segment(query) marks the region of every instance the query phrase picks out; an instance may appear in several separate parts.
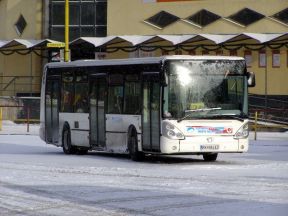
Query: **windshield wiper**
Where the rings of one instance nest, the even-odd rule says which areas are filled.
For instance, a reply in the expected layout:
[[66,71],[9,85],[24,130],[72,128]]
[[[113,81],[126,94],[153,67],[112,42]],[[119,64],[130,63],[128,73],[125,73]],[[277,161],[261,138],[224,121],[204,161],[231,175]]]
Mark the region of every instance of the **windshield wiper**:
[[189,110],[185,110],[185,112],[190,112],[183,117],[177,120],[178,123],[185,119],[189,117],[191,117],[192,114],[196,112],[203,112],[215,110],[221,110],[221,107],[217,107],[213,108],[205,108],[201,109]]
[[240,116],[232,114],[233,115],[225,114],[221,114],[219,115],[212,115],[209,117],[214,118],[227,118],[234,119],[238,120],[242,122],[245,120],[246,115],[240,115]]

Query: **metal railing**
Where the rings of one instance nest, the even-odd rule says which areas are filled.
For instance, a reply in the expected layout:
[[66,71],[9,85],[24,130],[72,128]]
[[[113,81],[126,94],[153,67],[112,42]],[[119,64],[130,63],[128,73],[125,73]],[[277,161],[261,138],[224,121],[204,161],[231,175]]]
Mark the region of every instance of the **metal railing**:
[[0,134],[11,133],[15,133],[22,134],[26,132],[29,133],[30,131],[30,127],[32,124],[35,128],[35,125],[39,125],[40,119],[40,97],[0,97]]
[[0,96],[15,96],[18,94],[24,93],[31,96],[36,93],[40,92],[41,81],[41,77],[39,76],[0,76]]
[[288,126],[288,96],[267,96],[249,95],[249,115],[251,119],[255,119],[255,114],[257,111],[257,117],[259,121],[269,122],[273,123],[282,124],[287,124]]

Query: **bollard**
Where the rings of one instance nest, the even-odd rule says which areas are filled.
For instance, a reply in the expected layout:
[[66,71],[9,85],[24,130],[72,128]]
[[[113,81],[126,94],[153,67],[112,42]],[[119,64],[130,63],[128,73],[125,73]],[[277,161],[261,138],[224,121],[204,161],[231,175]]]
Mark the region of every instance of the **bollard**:
[[258,113],[256,110],[255,114],[254,127],[254,140],[257,140],[257,123]]
[[0,107],[0,131],[2,131],[2,122],[3,118],[2,113],[2,107]]
[[30,114],[30,108],[28,105],[27,110],[27,133],[29,133],[29,128]]

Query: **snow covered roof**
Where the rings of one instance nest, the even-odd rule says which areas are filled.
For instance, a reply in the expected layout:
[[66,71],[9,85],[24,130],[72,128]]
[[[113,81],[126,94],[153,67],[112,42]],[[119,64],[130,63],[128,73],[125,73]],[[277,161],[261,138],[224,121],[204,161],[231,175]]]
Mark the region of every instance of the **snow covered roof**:
[[0,49],[5,49],[18,48],[22,46],[24,46],[24,48],[29,49],[37,47],[42,47],[47,45],[47,43],[58,43],[58,41],[56,41],[49,39],[38,40],[30,39],[15,39],[8,41],[0,40]]
[[152,35],[148,36],[138,35],[111,36],[103,37],[81,37],[71,42],[70,45],[89,44],[95,47],[95,48],[105,46],[118,45],[122,43],[130,43],[131,46],[144,45],[157,41],[165,41],[171,44],[171,45],[175,45],[199,42],[209,42],[216,45],[226,43],[241,41],[242,44],[244,40],[250,40],[250,39],[254,40],[258,43],[263,44],[261,43],[273,42],[280,37],[284,38],[288,41],[288,32],[286,33],[277,33],[273,34],[267,33],[268,34],[260,33],[252,33],[230,34],[202,34],[180,35]]
[[[96,48],[99,48],[107,46],[122,46],[128,43],[129,45],[134,47],[142,45],[144,46],[147,45],[155,44],[159,42],[166,42],[170,45],[175,46],[175,45],[198,44],[208,44],[216,45],[223,44],[246,43],[251,40],[258,44],[269,43],[284,42],[282,41],[288,42],[288,32],[284,33],[273,33],[275,34],[267,33],[252,33],[230,34],[198,34],[176,35],[126,35],[118,36],[96,37],[81,37],[74,40],[69,44],[72,46],[77,46],[86,44]],[[47,43],[56,43],[60,42],[48,39],[39,40],[29,39],[14,39],[9,41],[5,40],[0,40],[0,49],[16,49],[20,47],[24,47],[24,49],[29,49],[41,47],[46,47]]]

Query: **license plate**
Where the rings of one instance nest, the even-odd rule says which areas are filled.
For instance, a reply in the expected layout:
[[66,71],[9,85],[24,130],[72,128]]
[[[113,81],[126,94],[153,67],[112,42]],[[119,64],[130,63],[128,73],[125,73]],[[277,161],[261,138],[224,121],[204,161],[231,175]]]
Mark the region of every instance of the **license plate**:
[[200,150],[203,151],[220,150],[219,149],[219,145],[200,145]]

